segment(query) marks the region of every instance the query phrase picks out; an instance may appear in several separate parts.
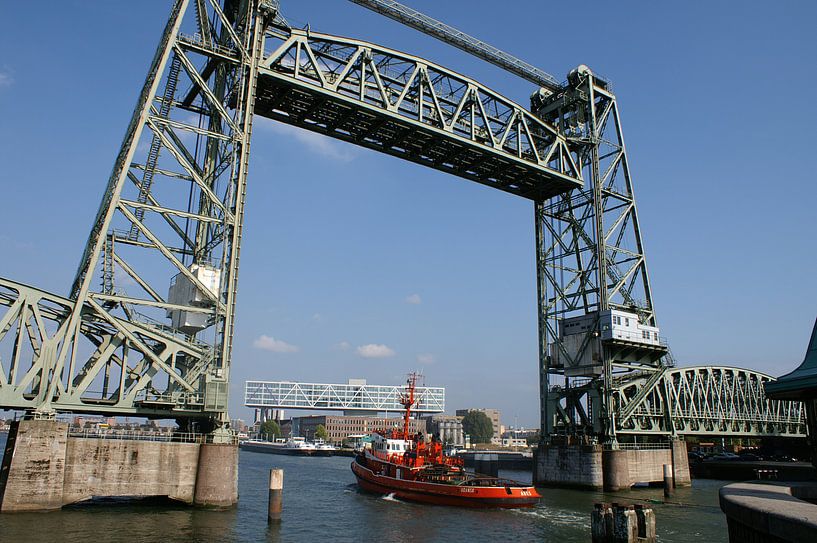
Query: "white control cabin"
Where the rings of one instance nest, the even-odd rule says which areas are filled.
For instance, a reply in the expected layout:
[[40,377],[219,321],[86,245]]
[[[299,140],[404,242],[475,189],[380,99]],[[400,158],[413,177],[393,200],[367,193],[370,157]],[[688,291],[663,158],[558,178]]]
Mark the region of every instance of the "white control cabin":
[[566,376],[572,377],[600,375],[603,370],[602,345],[609,345],[617,360],[634,362],[647,360],[653,361],[663,356],[666,349],[662,344],[657,327],[642,324],[635,313],[615,309],[606,311],[562,319],[559,323],[559,340],[564,353],[556,343],[550,343],[549,350],[553,366],[563,366]]
[[411,449],[412,441],[399,439],[389,439],[379,434],[375,433],[372,440],[371,450],[381,455],[402,454],[410,450]]
[[[185,275],[180,273],[173,277],[168,294],[168,303],[185,306],[197,306],[206,307],[211,304],[209,297],[203,292]],[[171,319],[171,327],[188,334],[194,334],[208,327],[208,313],[178,310],[167,310],[167,317]],[[220,270],[214,267],[194,264],[190,268],[191,274],[214,295],[218,298],[220,290]]]
[[[598,326],[597,330],[602,341],[615,340],[652,345],[660,345],[659,328],[646,325],[640,323],[637,314],[614,309],[598,313]],[[597,313],[564,319],[560,323],[559,333],[560,339],[576,334],[584,334],[593,328],[596,323]]]

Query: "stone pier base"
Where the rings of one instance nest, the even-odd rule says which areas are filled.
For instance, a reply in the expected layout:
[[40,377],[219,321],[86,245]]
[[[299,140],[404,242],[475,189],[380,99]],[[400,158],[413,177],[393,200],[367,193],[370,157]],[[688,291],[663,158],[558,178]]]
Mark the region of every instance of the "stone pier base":
[[534,456],[534,483],[544,486],[561,486],[615,491],[627,489],[637,483],[663,483],[663,464],[673,465],[674,486],[689,486],[691,482],[685,444],[675,440],[669,448],[647,449],[604,449],[599,445],[547,444],[540,446]]
[[39,511],[58,509],[65,505],[101,497],[128,497],[133,498],[162,497],[185,503],[207,506],[229,507],[237,503],[237,446],[230,444],[207,444],[141,440],[69,437],[67,423],[44,420],[24,420],[13,423],[9,436],[0,471],[0,512]]
[[571,487],[593,489],[602,489],[603,485],[602,454],[602,446],[596,445],[543,444],[538,447],[534,454],[534,468],[533,477],[535,485]]
[[238,482],[238,447],[231,444],[213,444],[202,444],[200,447],[194,499],[195,505],[205,507],[229,507],[238,502],[237,486]]

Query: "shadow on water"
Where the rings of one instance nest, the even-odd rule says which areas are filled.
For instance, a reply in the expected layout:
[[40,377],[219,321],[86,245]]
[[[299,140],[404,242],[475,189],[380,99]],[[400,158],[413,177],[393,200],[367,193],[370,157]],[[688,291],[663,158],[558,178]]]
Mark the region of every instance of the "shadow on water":
[[[490,541],[585,542],[589,540],[590,513],[596,501],[654,503],[661,542],[679,542],[706,538],[708,543],[727,542],[725,520],[718,508],[717,491],[723,482],[707,480],[696,481],[693,488],[678,488],[672,504],[663,504],[661,488],[644,488],[616,494],[560,489],[541,489],[544,498],[537,507],[525,510],[476,510],[415,504],[359,491],[349,467],[350,458],[298,458],[241,451],[240,456],[239,483],[239,506],[227,511],[200,510],[173,503],[108,501],[91,505],[75,505],[56,512],[0,515],[0,541],[5,542],[159,542],[292,542],[326,540],[337,542],[384,541],[400,543],[418,541]],[[266,521],[269,468],[284,468],[284,508],[281,525],[268,526]],[[502,472],[502,476],[530,482],[530,473]],[[0,446],[6,438],[0,434]]]

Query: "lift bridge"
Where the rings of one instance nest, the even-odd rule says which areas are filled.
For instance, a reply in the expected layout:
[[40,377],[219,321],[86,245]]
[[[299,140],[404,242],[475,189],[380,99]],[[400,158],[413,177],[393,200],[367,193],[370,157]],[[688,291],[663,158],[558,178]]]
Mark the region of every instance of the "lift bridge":
[[659,338],[633,189],[616,99],[609,81],[581,65],[563,81],[440,22],[390,0],[352,0],[359,4],[482,58],[537,85],[526,107],[472,79],[428,60],[371,43],[289,27],[274,0],[175,0],[119,151],[68,293],[61,296],[9,279],[0,279],[0,408],[23,410],[45,419],[57,412],[99,413],[195,420],[214,429],[225,427],[247,175],[253,119],[257,115],[356,144],[530,200],[535,227],[543,435],[587,432],[610,440],[627,433],[803,434],[799,404],[765,400],[760,384],[771,377],[744,370],[721,368],[673,368],[665,343]]

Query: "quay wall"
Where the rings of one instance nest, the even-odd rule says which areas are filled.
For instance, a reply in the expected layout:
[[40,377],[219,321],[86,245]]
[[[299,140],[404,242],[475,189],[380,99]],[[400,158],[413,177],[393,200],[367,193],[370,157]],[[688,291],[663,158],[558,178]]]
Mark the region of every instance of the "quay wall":
[[719,492],[720,507],[726,516],[730,543],[796,543],[817,541],[817,484],[810,482],[783,483],[775,482],[747,482],[730,484],[721,488]]
[[13,422],[0,469],[0,512],[44,511],[58,509],[65,505],[94,498],[109,497],[162,497],[189,504],[229,508],[237,502],[237,471],[238,449],[236,445],[184,443],[130,439],[105,439],[68,436],[68,424],[49,420],[25,420]]

